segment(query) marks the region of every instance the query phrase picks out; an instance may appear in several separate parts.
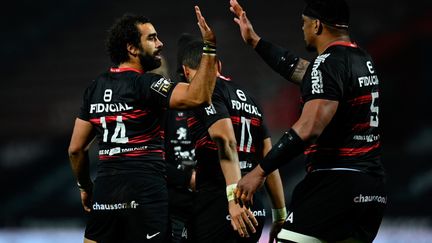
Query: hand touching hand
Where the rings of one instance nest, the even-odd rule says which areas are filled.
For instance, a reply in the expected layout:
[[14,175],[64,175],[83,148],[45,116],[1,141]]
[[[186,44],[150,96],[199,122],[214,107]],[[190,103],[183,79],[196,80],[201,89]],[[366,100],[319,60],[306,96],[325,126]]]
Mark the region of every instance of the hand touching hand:
[[245,206],[248,207],[253,204],[253,196],[256,191],[263,185],[266,178],[264,172],[260,166],[261,165],[257,165],[253,170],[240,179],[241,180],[237,183],[237,187],[234,192],[235,194],[235,202]]

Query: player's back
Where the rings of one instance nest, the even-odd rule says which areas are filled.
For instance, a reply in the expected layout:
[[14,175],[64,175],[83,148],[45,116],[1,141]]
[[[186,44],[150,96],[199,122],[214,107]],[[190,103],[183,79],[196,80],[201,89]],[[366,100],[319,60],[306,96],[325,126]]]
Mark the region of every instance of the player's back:
[[216,83],[212,98],[212,105],[207,107],[194,110],[194,116],[188,119],[188,125],[190,128],[195,145],[195,152],[197,163],[197,181],[220,185],[225,185],[224,178],[219,163],[219,159],[216,145],[209,136],[207,129],[218,120],[227,118],[231,119],[237,144],[237,151],[239,156],[240,166],[243,174],[248,172],[254,168],[260,159],[256,152],[261,151],[264,139],[269,136],[265,125],[263,121],[263,114],[255,99],[246,91],[224,77],[220,77]]
[[233,126],[234,131],[237,143],[237,149],[241,168],[243,173],[249,172],[252,168],[256,166],[260,158],[257,157],[257,152],[261,154],[264,139],[269,136],[267,129],[264,123],[262,109],[254,97],[245,89],[230,81],[221,81],[220,92],[223,93]]
[[167,81],[161,76],[148,73],[143,74],[136,70],[112,68],[111,70],[101,75],[90,85],[85,94],[81,115],[92,123],[95,128],[97,137],[99,141],[99,154],[98,175],[147,172],[160,172],[164,170],[163,155],[163,146],[161,134],[161,122],[162,102],[155,97],[150,90],[153,85],[157,84],[158,78],[162,82]]
[[[315,61],[314,65],[311,64],[311,72],[313,76],[317,60],[321,62],[319,68],[322,75],[324,89],[324,93],[331,89],[325,90],[327,85],[329,86],[333,84],[324,83],[326,78],[332,79],[335,84],[334,91],[329,92],[339,103],[337,112],[314,145],[307,150],[308,159],[314,169],[332,168],[339,167],[357,169],[379,174],[383,173],[380,157],[381,150],[379,121],[378,117],[379,113],[379,80],[371,57],[363,50],[354,45],[352,46],[344,46],[339,45],[330,47],[320,56]],[[312,84],[314,79],[312,76]]]

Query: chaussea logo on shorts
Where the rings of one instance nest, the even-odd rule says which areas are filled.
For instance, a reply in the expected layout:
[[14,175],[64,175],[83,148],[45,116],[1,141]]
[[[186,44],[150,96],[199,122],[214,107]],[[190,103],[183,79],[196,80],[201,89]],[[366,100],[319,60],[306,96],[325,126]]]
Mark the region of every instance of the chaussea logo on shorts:
[[[260,210],[256,210],[252,211],[253,216],[256,217],[265,217],[266,215],[266,210],[264,209]],[[226,220],[229,220],[227,221],[231,220],[231,216],[229,215],[227,215],[226,218]]]
[[361,194],[353,198],[354,203],[361,203],[376,202],[384,204],[388,203],[387,202],[387,197],[383,196],[373,195],[363,195]]
[[132,209],[136,209],[139,204],[137,203],[134,200],[130,202],[120,203],[109,204],[101,203],[96,203],[98,202],[93,203],[93,210],[113,210]]

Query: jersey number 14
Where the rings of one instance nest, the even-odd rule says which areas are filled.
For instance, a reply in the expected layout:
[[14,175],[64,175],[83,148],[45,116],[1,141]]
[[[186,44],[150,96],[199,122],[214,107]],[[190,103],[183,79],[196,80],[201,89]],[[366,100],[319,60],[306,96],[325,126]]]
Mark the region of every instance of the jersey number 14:
[[[115,143],[119,143],[124,144],[128,142],[128,137],[126,137],[126,128],[124,122],[123,124],[122,116],[117,116],[116,119],[116,126],[114,130],[114,132],[110,139],[110,142]],[[100,117],[100,122],[104,130],[103,137],[103,142],[108,142],[108,140],[109,132],[107,127],[106,118],[104,117]]]

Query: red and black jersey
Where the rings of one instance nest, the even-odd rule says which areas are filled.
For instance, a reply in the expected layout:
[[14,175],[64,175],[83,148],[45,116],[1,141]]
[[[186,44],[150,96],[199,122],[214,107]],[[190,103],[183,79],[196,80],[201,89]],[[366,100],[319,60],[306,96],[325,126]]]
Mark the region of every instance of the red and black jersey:
[[167,182],[169,195],[169,203],[170,213],[173,217],[177,217],[183,219],[187,219],[191,217],[192,213],[194,198],[193,200],[194,194],[189,189],[193,170],[195,166],[195,162],[194,145],[192,141],[191,134],[188,128],[187,120],[191,112],[188,110],[176,110],[168,109],[165,116],[165,150]]
[[85,92],[79,118],[90,122],[95,128],[99,144],[99,155],[98,174],[136,173],[141,172],[147,173],[156,172],[164,172],[165,168],[163,160],[164,153],[162,121],[163,112],[168,107],[171,94],[175,84],[159,75],[151,73],[142,73],[137,70],[129,68],[113,68],[102,74],[92,82]]
[[[193,111],[193,116],[188,119],[188,123],[195,145],[195,152],[197,163],[197,184],[200,180],[215,180],[221,183],[225,183],[220,164],[216,145],[212,140],[208,132],[208,128],[218,120],[226,118],[230,118],[232,122],[237,144],[237,148],[242,174],[246,173],[253,169],[258,163],[259,156],[262,156],[263,140],[269,137],[269,133],[263,119],[263,113],[255,99],[246,91],[239,87],[228,79],[223,77],[219,77],[216,82],[215,88],[212,97],[212,104],[207,107],[198,108]],[[257,157],[256,152],[260,153]]]
[[337,42],[329,47],[310,64],[303,80],[301,89],[303,102],[307,102],[314,99],[334,100],[339,102],[336,114],[315,143],[306,149],[307,161],[307,170],[345,168],[364,171],[379,174],[385,174],[380,159],[381,149],[379,119],[379,100],[380,96],[379,81],[372,59],[366,52],[354,44],[346,42]]
[[187,122],[191,112],[188,110],[173,110],[169,109],[166,113],[165,118],[165,144],[166,152],[165,156],[167,164],[167,179],[169,186],[174,186],[186,189],[188,188],[192,171],[195,165],[195,157],[194,146]]
[[172,163],[177,166],[181,164],[184,160],[193,161],[194,159],[194,146],[188,126],[187,120],[191,112],[188,110],[167,110],[165,118],[165,139],[166,157],[166,161]]

